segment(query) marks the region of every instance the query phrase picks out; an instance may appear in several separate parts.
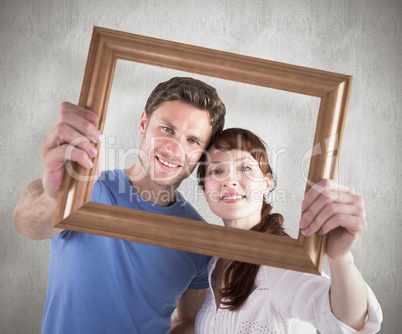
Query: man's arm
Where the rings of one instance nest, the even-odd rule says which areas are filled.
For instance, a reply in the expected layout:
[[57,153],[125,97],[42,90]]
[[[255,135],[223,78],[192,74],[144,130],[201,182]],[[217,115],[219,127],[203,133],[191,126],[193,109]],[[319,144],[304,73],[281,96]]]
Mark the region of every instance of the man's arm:
[[[61,113],[59,118],[47,135],[42,147],[43,178],[31,182],[25,189],[14,211],[13,222],[15,227],[18,232],[27,237],[36,240],[46,239],[51,238],[60,233],[62,229],[57,229],[52,226],[59,190],[63,176],[65,160],[69,160],[77,162],[82,166],[90,169],[93,165],[91,160],[96,154],[95,148],[92,143],[99,141],[99,133],[95,125],[97,124],[98,118],[96,114],[79,106],[64,102],[61,106]],[[68,146],[73,146],[72,150],[67,150]]]
[[208,289],[197,290],[195,289],[187,289],[180,298],[177,303],[177,314],[172,321],[171,329],[169,334],[195,334],[195,322],[197,314],[201,307],[207,295]]
[[47,195],[42,185],[42,179],[37,179],[32,182],[25,188],[19,201],[16,206],[13,217],[13,222],[16,229],[19,233],[33,240],[40,240],[52,238],[61,232],[61,229],[57,229],[52,226],[54,216],[57,203],[55,199]]

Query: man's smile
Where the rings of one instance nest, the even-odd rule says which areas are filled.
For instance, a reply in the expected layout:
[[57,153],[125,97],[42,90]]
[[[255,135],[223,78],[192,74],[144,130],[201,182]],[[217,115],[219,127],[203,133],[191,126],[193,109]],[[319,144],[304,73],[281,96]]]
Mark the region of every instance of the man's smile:
[[157,156],[156,155],[157,160],[164,166],[171,168],[177,168],[183,166],[180,164],[175,164],[166,160],[163,159]]

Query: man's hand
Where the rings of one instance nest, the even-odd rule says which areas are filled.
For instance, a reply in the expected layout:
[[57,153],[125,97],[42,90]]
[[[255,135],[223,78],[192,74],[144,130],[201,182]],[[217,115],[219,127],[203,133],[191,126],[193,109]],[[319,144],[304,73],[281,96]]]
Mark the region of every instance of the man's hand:
[[21,234],[32,239],[38,240],[51,238],[63,231],[52,226],[57,202],[58,194],[62,179],[64,170],[64,165],[66,160],[76,161],[85,168],[92,168],[92,163],[91,159],[96,155],[96,150],[92,143],[98,142],[99,138],[99,133],[96,127],[98,120],[98,116],[92,112],[81,107],[70,103],[64,102],[61,106],[61,114],[58,120],[48,134],[42,148],[43,178],[31,182],[25,189],[15,209],[13,219],[16,230]]
[[354,189],[346,186],[340,185],[335,181],[331,180],[321,180],[306,193],[302,206],[303,214],[300,223],[300,227],[304,235],[308,236],[314,233],[325,234],[329,233],[326,255],[331,259],[337,259],[347,254],[355,244],[359,236],[367,226],[365,215],[363,198],[355,194]]
[[98,153],[92,143],[98,142],[99,138],[99,132],[96,127],[98,121],[98,117],[95,113],[76,105],[67,102],[61,103],[61,114],[57,122],[49,132],[42,146],[42,160],[44,172],[42,182],[45,193],[51,197],[57,200],[58,192],[60,187],[64,169],[64,164],[66,160],[77,162],[82,166],[90,169],[93,165],[91,159]]

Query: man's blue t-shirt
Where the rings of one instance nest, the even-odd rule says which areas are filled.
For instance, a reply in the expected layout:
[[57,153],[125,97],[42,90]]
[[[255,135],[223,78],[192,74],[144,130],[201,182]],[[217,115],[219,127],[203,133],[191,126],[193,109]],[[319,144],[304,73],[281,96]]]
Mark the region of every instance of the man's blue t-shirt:
[[[89,234],[70,231],[65,231],[50,240],[51,250],[49,267],[47,295],[42,324],[42,333],[56,334],[63,333],[69,334],[76,333],[143,333],[156,334],[169,332],[171,315],[176,306],[176,301],[187,288],[203,289],[208,287],[207,265],[210,257],[171,249]],[[160,207],[152,204],[139,196],[129,182],[123,170],[105,171],[94,186],[91,200],[97,202],[197,220],[203,219],[188,202],[178,193],[176,204],[166,207]]]

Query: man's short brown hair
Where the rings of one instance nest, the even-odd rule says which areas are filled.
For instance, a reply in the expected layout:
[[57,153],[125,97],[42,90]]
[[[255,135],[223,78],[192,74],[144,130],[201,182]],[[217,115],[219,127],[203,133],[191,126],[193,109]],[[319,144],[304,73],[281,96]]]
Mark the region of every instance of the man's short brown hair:
[[202,81],[188,77],[175,77],[165,82],[163,82],[157,85],[150,95],[145,106],[145,110],[147,117],[150,117],[155,110],[164,102],[177,100],[191,105],[202,110],[209,112],[210,121],[212,126],[212,139],[220,132],[223,130],[225,118],[226,110],[225,106],[217,94],[216,89]]

